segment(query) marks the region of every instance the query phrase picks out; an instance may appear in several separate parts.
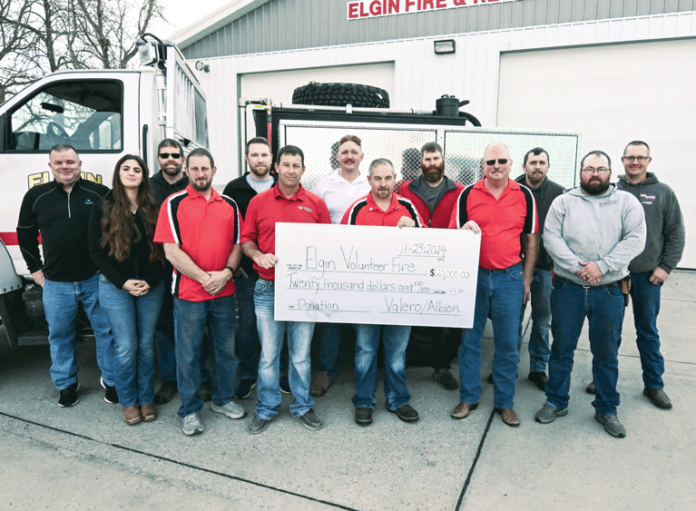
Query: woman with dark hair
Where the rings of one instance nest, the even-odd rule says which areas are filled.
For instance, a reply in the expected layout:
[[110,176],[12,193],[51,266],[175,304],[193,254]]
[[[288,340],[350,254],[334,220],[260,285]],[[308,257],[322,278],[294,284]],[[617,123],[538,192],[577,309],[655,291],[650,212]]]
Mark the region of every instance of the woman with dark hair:
[[157,416],[154,404],[154,376],[155,366],[154,333],[165,290],[162,282],[164,257],[162,246],[152,243],[158,212],[149,184],[146,163],[137,155],[125,155],[117,162],[113,177],[113,188],[93,210],[90,217],[88,233],[91,256],[101,274],[99,284],[99,303],[107,315],[115,341],[116,392],[123,407],[123,419],[128,425],[155,420]]

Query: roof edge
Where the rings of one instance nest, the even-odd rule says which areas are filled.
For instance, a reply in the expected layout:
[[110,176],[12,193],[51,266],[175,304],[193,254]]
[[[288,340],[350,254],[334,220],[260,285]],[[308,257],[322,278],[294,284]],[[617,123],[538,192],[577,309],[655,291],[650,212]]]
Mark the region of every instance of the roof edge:
[[169,38],[172,41],[182,50],[191,45],[222,27],[227,25],[271,0],[232,0],[230,3],[218,9],[207,16],[182,29]]

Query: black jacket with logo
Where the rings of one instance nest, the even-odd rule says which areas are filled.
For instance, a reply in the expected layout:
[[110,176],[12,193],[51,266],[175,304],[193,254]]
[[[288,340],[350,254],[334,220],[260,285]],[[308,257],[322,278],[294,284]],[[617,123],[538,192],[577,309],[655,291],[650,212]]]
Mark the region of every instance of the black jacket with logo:
[[[242,176],[229,182],[223,191],[223,194],[231,198],[237,203],[243,221],[244,220],[249,203],[258,194],[248,183],[247,178],[248,172]],[[256,275],[257,271],[253,267],[253,261],[245,255],[242,255],[240,266],[247,275]],[[277,176],[274,172],[270,172],[275,184],[277,181]]]
[[[98,270],[90,257],[87,234],[89,217],[93,206],[103,198],[110,189],[106,186],[79,178],[68,194],[64,189],[62,184],[55,181],[32,187],[26,194],[21,205],[17,229],[18,241],[23,256],[31,273],[42,269],[46,279],[63,282],[72,282],[86,280]],[[43,263],[37,238],[41,234],[45,260]]]
[[[535,268],[546,270],[553,270],[554,264],[552,259],[546,251],[544,247],[543,238],[543,231],[546,216],[553,200],[564,192],[564,188],[546,177],[540,186],[536,188],[531,188],[526,183],[526,175],[523,174],[514,180],[524,185],[531,190],[536,203],[540,238],[538,253]],[[522,247],[524,247],[524,236],[522,236]]]

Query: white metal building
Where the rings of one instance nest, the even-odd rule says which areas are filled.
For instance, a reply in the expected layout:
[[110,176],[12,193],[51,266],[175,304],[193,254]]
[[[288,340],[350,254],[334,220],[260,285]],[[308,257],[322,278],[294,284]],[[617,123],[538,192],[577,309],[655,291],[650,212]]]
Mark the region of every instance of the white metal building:
[[[696,269],[696,173],[691,151],[696,143],[696,0],[236,0],[173,37],[187,57],[208,64],[209,72],[199,73],[209,101],[209,130],[212,149],[221,166],[237,164],[237,101],[243,97],[272,97],[276,103],[290,103],[294,88],[312,81],[365,83],[388,90],[392,109],[435,109],[435,99],[446,93],[472,102],[465,109],[480,119],[484,126],[544,130],[578,131],[582,134],[582,153],[602,148],[612,157],[615,176],[624,172],[619,158],[626,143],[637,138],[650,143],[653,160],[650,170],[676,190],[686,222],[687,245],[680,267]],[[454,40],[454,53],[435,54],[435,41]]]

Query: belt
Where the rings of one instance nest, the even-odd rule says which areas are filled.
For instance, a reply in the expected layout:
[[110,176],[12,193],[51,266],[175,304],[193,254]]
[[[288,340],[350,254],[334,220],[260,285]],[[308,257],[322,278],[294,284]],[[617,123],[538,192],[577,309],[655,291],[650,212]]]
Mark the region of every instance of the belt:
[[621,280],[615,281],[611,283],[606,284],[592,285],[579,284],[569,280],[556,275],[555,278],[563,281],[572,284],[585,288],[585,289],[602,288],[614,287],[620,285]]

